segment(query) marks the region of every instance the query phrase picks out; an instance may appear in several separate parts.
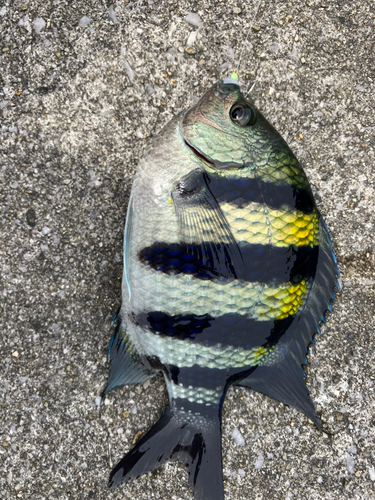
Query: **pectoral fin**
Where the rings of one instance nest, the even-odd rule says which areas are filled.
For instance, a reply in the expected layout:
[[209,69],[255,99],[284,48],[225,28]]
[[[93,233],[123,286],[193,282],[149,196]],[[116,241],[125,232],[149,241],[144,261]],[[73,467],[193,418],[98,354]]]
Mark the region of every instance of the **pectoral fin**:
[[177,182],[172,191],[172,195],[178,220],[181,243],[188,246],[191,252],[196,252],[199,247],[200,257],[204,267],[212,269],[214,274],[226,278],[236,278],[242,274],[243,262],[240,250],[227,221],[223,215],[215,198],[209,189],[208,178],[205,173],[197,169],[186,175]]

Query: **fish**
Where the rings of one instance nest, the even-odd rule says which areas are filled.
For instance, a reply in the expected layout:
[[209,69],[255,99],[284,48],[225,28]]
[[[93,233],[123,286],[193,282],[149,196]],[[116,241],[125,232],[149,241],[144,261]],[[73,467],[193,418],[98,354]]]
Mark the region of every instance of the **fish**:
[[116,318],[116,328],[109,347],[109,375],[103,398],[114,388],[143,382],[161,372],[164,377],[169,397],[169,408],[113,469],[108,480],[111,489],[157,468],[170,459],[186,464],[194,500],[224,500],[221,440],[221,408],[230,385],[251,388],[300,411],[321,430],[321,423],[304,380],[303,365],[307,363],[306,354],[339,289],[339,271],[327,228],[316,206],[308,180],[300,164],[282,137],[256,107],[253,101],[242,94],[237,75],[217,81],[194,106],[174,117],[154,139],[139,164],[131,189],[124,234],[124,265],[122,285],[122,303]]

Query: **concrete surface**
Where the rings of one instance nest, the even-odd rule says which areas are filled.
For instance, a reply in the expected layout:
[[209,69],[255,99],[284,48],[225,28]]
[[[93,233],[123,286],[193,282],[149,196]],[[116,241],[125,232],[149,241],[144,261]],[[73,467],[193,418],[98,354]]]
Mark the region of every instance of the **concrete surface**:
[[[1,110],[0,169],[0,316],[0,434],[0,499],[191,499],[183,466],[173,463],[111,493],[105,488],[111,467],[131,446],[133,438],[150,426],[167,407],[166,391],[161,377],[143,385],[112,393],[100,411],[95,401],[106,383],[107,369],[106,353],[111,334],[110,321],[120,301],[120,279],[122,271],[122,235],[130,186],[137,163],[149,141],[179,109],[187,107],[220,76],[227,76],[239,53],[255,11],[257,1],[198,1],[114,0],[112,7],[104,1],[62,0],[3,0],[0,4],[0,106]],[[223,411],[223,464],[227,500],[262,499],[375,499],[374,234],[374,41],[375,5],[373,0],[263,1],[245,47],[240,72],[241,83],[250,87],[256,81],[251,96],[289,143],[306,169],[319,206],[330,228],[342,276],[343,291],[309,357],[306,379],[326,431],[322,436],[301,414],[262,395],[238,388],[230,390]],[[199,29],[183,19],[188,13],[198,13],[202,25]]]

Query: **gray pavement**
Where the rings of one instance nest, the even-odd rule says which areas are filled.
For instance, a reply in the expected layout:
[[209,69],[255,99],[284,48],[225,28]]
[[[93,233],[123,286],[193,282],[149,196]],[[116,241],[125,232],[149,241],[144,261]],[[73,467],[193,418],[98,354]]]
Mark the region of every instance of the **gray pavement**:
[[[228,76],[250,24],[255,24],[244,50],[239,78],[245,87],[255,84],[251,94],[257,105],[282,134],[307,170],[319,207],[329,225],[344,287],[309,357],[306,380],[326,431],[321,435],[303,415],[264,396],[245,389],[230,388],[223,410],[223,460],[226,500],[269,499],[375,499],[375,354],[374,145],[374,51],[375,5],[372,0],[264,1],[254,22],[255,1],[114,1],[112,7],[104,1],[60,0],[0,1],[0,421],[0,499],[156,499],[191,500],[184,467],[174,462],[110,493],[105,486],[112,466],[132,445],[133,440],[153,424],[166,408],[167,398],[162,377],[112,393],[99,411],[97,398],[105,384],[108,369],[106,355],[111,334],[110,321],[120,302],[123,229],[130,186],[138,162],[150,140],[175,113],[188,106],[221,76]],[[200,28],[183,19],[189,13],[199,14]]]

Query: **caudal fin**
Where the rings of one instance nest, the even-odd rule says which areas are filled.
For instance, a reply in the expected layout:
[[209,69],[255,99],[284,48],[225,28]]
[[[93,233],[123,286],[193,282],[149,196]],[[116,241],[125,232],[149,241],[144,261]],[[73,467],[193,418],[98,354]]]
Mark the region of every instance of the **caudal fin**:
[[191,415],[175,410],[169,409],[162,417],[122,460],[118,463],[111,473],[109,481],[109,486],[112,490],[122,483],[140,476],[159,467],[168,460],[177,460],[186,465],[189,475],[189,481],[194,493],[194,500],[224,500],[221,453],[221,433],[219,417],[210,418],[197,415]]

